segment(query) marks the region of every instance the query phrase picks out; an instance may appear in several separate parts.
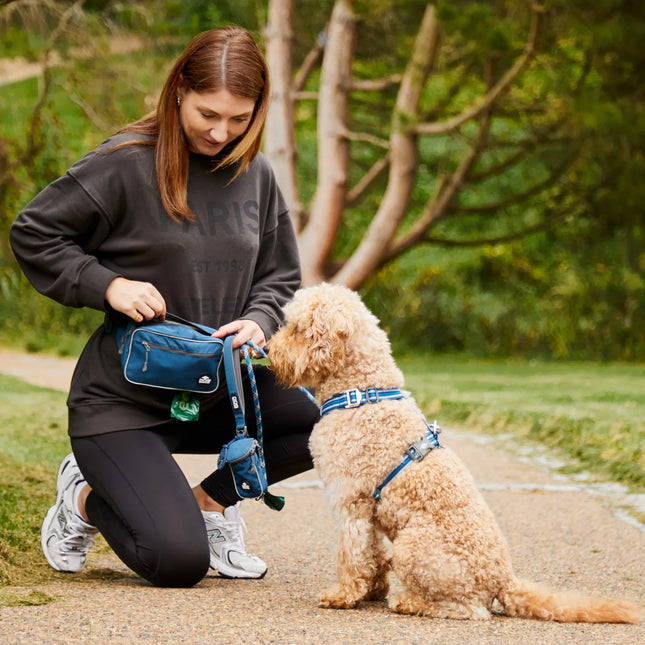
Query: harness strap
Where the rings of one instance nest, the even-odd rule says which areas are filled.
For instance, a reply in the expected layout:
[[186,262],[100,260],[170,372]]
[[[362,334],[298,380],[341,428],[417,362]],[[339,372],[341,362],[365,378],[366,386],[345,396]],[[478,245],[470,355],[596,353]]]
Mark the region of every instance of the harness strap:
[[328,399],[321,407],[321,417],[334,410],[352,408],[358,407],[367,403],[375,403],[385,400],[393,400],[405,398],[409,395],[398,388],[382,389],[371,387],[364,390],[356,388],[347,390]]
[[407,448],[403,457],[403,461],[391,471],[380,485],[376,489],[372,496],[378,501],[381,499],[381,493],[383,488],[395,478],[404,467],[413,462],[420,461],[433,450],[441,447],[438,440],[438,436],[440,429],[436,421],[432,424],[428,424],[424,419],[427,430],[426,434],[418,440],[414,442]]

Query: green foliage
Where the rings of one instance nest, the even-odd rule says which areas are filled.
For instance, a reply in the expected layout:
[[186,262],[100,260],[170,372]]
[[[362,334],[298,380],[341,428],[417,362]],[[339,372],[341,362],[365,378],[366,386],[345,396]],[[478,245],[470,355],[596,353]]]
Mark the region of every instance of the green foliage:
[[[573,1],[553,0],[544,19],[539,55],[495,115],[487,147],[445,219],[435,226],[430,241],[379,271],[364,290],[369,303],[393,333],[397,347],[423,346],[436,351],[465,351],[478,355],[509,355],[642,360],[645,341],[642,327],[645,273],[644,234],[645,119],[643,114],[644,26],[642,5],[628,0]],[[195,32],[232,21],[261,34],[267,4],[251,0],[215,3],[150,1],[125,5],[103,0],[89,3],[88,33],[98,38],[103,23],[155,36],[157,44],[122,57],[95,56],[55,70],[52,92],[32,131],[29,117],[41,86],[34,78],[0,90],[0,132],[9,162],[16,162],[31,130],[41,149],[31,163],[23,164],[7,184],[0,184],[0,334],[35,350],[68,331],[80,342],[101,322],[97,312],[67,310],[36,295],[18,274],[5,241],[12,218],[35,193],[113,131],[151,109],[170,60]],[[501,75],[521,49],[529,27],[529,6],[505,0],[486,2],[442,0],[435,4],[442,27],[441,58],[421,101],[428,120],[445,118],[467,107],[484,90],[482,70],[489,60],[493,77]],[[357,79],[384,77],[403,70],[426,3],[416,1],[355,0],[352,4],[359,22],[354,74]],[[421,140],[416,183],[404,228],[413,222],[437,188],[441,176],[453,171],[471,145],[476,130],[469,124],[458,132]],[[317,176],[315,101],[302,101],[297,107],[299,181],[305,205],[314,194]],[[382,93],[355,92],[352,103],[352,129],[387,139],[396,87]],[[335,259],[341,261],[355,249],[383,198],[384,178],[348,213],[335,247]],[[328,20],[333,2],[298,1],[295,18],[296,64],[308,52]],[[3,30],[2,46],[7,53],[33,57],[41,50],[49,31],[20,29],[16,21]],[[351,185],[355,184],[383,153],[369,142],[352,142]],[[551,171],[571,159],[556,181],[522,200],[512,198],[549,179]],[[509,237],[534,226],[535,234],[515,240],[469,247],[479,240]],[[524,148],[521,158],[502,174],[491,172]],[[58,351],[74,353],[76,345],[65,341]],[[74,38],[61,39],[60,51],[68,51]],[[555,140],[547,146],[539,143],[547,132]],[[307,90],[315,90],[318,75],[314,72]]]
[[63,306],[37,293],[22,274],[12,267],[6,267],[0,271],[0,334],[5,344],[10,344],[32,352],[52,350],[61,355],[78,355],[90,334],[95,329],[102,323],[103,316],[101,312],[88,309],[75,309]]

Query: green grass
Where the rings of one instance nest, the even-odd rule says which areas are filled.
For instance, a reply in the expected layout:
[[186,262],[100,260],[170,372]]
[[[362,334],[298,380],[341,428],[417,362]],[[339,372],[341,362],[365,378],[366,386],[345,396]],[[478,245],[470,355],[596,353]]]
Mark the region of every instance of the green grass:
[[[407,384],[430,419],[472,431],[513,433],[521,439],[543,443],[571,463],[570,470],[587,470],[601,479],[621,482],[636,491],[645,491],[645,426],[645,365],[580,363],[541,363],[518,361],[487,361],[453,357],[403,357],[399,362],[406,375]],[[39,540],[41,521],[54,498],[56,471],[61,459],[69,450],[65,405],[66,393],[33,386],[0,373],[0,606],[52,602],[56,598],[28,589],[34,585],[58,579],[78,581],[105,579],[115,575],[107,570],[89,567],[82,574],[67,577],[50,569],[41,554]]]
[[[0,606],[31,605],[53,602],[55,597],[28,588],[34,585],[62,579],[81,581],[101,577],[102,569],[91,569],[79,575],[70,577],[52,570],[45,561],[40,548],[40,527],[44,516],[54,500],[56,475],[61,460],[70,450],[67,428],[67,409],[65,403],[67,393],[34,386],[0,373]],[[98,547],[108,549],[104,542]]]
[[35,387],[13,378],[0,374],[0,479],[0,585],[18,585],[29,584],[50,578],[49,570],[42,557],[38,557],[40,526],[45,512],[52,502],[52,486],[60,460],[69,450],[66,428],[65,393]]
[[570,463],[564,470],[575,472],[586,470],[601,478],[621,482],[638,492],[645,489],[645,366],[630,364],[569,363],[525,361],[490,361],[469,359],[408,357],[399,362],[407,377],[407,385],[414,393],[427,414],[443,423],[490,433],[511,432],[519,437],[543,444]]

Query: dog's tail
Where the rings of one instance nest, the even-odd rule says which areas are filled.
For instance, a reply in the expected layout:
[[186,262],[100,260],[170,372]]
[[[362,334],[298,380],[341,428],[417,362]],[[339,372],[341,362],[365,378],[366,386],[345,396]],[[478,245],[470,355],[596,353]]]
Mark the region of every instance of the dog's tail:
[[643,607],[637,603],[626,600],[612,600],[570,591],[558,591],[526,581],[515,580],[512,586],[498,595],[498,599],[508,616],[565,622],[608,623],[639,623],[643,617]]

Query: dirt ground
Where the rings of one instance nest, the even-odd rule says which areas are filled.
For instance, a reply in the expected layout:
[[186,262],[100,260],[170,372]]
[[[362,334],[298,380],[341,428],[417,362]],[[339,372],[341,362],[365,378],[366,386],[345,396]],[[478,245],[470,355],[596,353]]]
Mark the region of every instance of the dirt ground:
[[[316,473],[312,471],[273,488],[288,499],[285,509],[279,514],[256,502],[244,502],[244,516],[248,526],[247,547],[268,561],[270,571],[262,581],[226,580],[211,574],[193,589],[157,589],[127,571],[114,555],[89,553],[87,568],[101,573],[96,580],[65,580],[28,589],[14,589],[15,593],[43,592],[57,597],[50,605],[0,608],[0,642],[7,645],[110,643],[116,645],[259,643],[348,645],[380,643],[397,644],[559,645],[578,644],[642,645],[645,641],[645,626],[562,624],[497,617],[483,622],[439,620],[393,614],[383,602],[365,603],[356,610],[337,611],[317,608],[316,595],[334,581],[334,529]],[[626,499],[550,472],[544,461],[483,436],[448,430],[441,437],[466,462],[507,537],[518,576],[560,587],[610,596],[625,596],[645,602],[645,529],[622,508]],[[65,389],[69,382],[73,361],[0,350],[0,370],[38,384]],[[196,481],[215,464],[211,456],[183,456],[180,462],[189,481]],[[108,581],[104,579],[105,570],[113,571]]]

